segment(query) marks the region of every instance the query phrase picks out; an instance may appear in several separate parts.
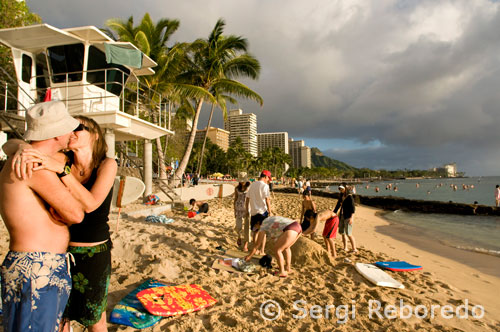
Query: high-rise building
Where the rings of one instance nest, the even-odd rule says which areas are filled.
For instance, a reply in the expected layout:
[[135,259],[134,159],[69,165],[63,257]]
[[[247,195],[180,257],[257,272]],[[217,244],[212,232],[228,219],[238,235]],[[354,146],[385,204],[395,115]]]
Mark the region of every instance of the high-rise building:
[[257,133],[258,151],[259,156],[262,151],[268,148],[272,148],[277,147],[281,149],[285,153],[289,154],[289,141],[287,132],[276,132],[272,133]]
[[311,149],[305,145],[303,140],[295,141],[293,139],[289,139],[289,153],[291,157],[292,161],[292,167],[297,168],[304,167],[311,168]]
[[[211,142],[217,145],[226,152],[227,152],[229,145],[229,131],[219,128],[213,127],[209,127],[208,131],[207,138],[211,140]],[[195,138],[195,142],[203,142],[204,136],[207,129],[197,130]]]
[[229,144],[233,143],[237,137],[241,138],[243,145],[247,152],[249,152],[252,156],[256,157],[258,155],[257,138],[257,118],[255,114],[251,113],[244,113],[240,108],[235,110],[230,110],[226,120],[224,124],[224,129],[229,131]]

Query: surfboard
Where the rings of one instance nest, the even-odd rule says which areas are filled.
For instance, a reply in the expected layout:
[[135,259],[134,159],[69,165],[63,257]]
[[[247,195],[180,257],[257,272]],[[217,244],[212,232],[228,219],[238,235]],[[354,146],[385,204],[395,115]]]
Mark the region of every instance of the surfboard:
[[376,262],[375,265],[381,268],[382,268],[393,271],[401,272],[408,271],[421,270],[422,266],[413,265],[408,263],[404,261],[393,261],[391,262]]
[[169,286],[158,287],[146,289],[137,294],[137,298],[150,313],[159,316],[166,317],[189,313],[214,305],[217,301],[208,294],[201,286],[194,284],[189,285]]
[[122,207],[140,198],[143,193],[145,189],[145,183],[138,178],[130,176],[122,177],[117,176],[115,179],[113,189],[113,195],[111,205],[113,207]]
[[115,306],[110,315],[110,322],[112,323],[129,326],[139,329],[141,329],[152,326],[161,320],[163,317],[152,315],[142,306],[136,295],[143,290],[155,287],[166,286],[166,283],[153,279],[148,279],[128,294]]
[[356,263],[355,266],[356,270],[364,277],[377,286],[404,289],[404,285],[402,284],[374,265],[370,264],[362,263]]

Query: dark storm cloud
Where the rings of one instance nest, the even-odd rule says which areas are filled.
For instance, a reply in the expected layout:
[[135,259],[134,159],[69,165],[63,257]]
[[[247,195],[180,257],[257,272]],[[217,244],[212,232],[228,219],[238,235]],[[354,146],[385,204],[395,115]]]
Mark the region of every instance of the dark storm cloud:
[[[500,18],[499,3],[483,0],[366,1],[362,0],[328,1],[235,1],[231,0],[153,1],[78,1],[27,1],[32,10],[40,14],[45,21],[56,26],[96,25],[102,27],[106,19],[113,17],[126,19],[133,13],[137,23],[146,11],[155,19],[167,17],[179,19],[182,25],[173,38],[180,41],[188,41],[207,36],[218,18],[223,17],[227,21],[226,33],[241,35],[249,39],[250,51],[261,61],[262,71],[259,82],[245,82],[264,97],[264,107],[244,101],[239,105],[244,111],[257,113],[260,132],[287,131],[292,137],[317,138],[329,139],[344,138],[364,143],[381,142],[382,146],[375,153],[372,149],[346,151],[341,155],[351,159],[355,166],[377,167],[378,160],[386,160],[384,168],[393,168],[437,166],[442,162],[456,161],[459,165],[467,165],[467,173],[477,172],[476,160],[482,160],[481,170],[489,174],[495,174],[500,146],[500,74]],[[222,124],[219,114],[216,124]],[[206,116],[199,121],[204,125]]]

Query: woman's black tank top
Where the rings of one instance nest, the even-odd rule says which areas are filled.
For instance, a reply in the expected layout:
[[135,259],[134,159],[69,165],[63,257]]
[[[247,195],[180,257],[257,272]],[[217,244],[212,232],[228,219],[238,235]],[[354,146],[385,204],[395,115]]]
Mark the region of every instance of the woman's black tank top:
[[[85,213],[85,216],[82,222],[78,224],[74,224],[69,227],[70,235],[70,241],[75,242],[88,242],[88,243],[105,241],[109,239],[110,235],[109,231],[108,218],[112,196],[113,189],[112,187],[104,201],[97,209],[89,213]],[[91,176],[86,183],[82,184],[89,192],[97,179],[97,167],[92,172]]]

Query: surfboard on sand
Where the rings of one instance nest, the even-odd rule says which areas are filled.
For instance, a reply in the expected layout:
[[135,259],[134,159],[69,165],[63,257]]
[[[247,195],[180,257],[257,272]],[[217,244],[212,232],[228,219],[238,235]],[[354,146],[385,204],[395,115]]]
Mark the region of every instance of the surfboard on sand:
[[115,307],[112,311],[110,317],[110,322],[112,323],[130,326],[139,329],[141,329],[152,326],[161,320],[163,317],[156,316],[149,313],[141,304],[136,295],[141,291],[145,289],[161,286],[166,286],[166,283],[153,279],[148,279],[124,297]]
[[111,205],[113,207],[122,207],[136,200],[141,197],[144,192],[145,188],[145,184],[138,178],[130,176],[121,177],[117,176],[115,179],[113,189],[113,195]]
[[404,285],[402,284],[374,265],[370,264],[362,263],[356,263],[355,266],[356,270],[364,277],[377,286],[404,289]]
[[393,261],[391,262],[376,262],[375,265],[381,268],[382,268],[393,271],[401,272],[410,271],[421,270],[422,266],[413,265],[408,263],[404,261]]
[[144,307],[152,314],[159,316],[165,317],[188,313],[200,310],[207,307],[214,305],[217,301],[208,294],[201,286],[194,284],[189,285],[169,286],[158,287],[146,289],[138,293],[137,297]]

